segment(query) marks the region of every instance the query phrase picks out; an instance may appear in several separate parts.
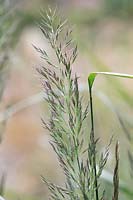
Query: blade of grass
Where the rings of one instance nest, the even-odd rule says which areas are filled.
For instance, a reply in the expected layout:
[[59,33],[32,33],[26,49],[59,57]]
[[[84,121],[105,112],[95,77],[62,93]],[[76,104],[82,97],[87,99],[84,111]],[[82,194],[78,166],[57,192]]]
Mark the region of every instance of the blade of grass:
[[[118,79],[114,79],[112,83],[111,84],[112,87],[116,88],[116,90],[117,90],[120,97],[124,99],[124,100],[128,102],[128,103],[132,108],[133,104],[133,100],[132,97],[131,97],[126,89],[126,88]],[[96,67],[97,71],[103,71],[110,72],[110,70],[109,66],[104,63],[101,59],[98,59],[100,58],[91,51],[89,50],[88,49],[89,53],[89,58],[92,64]],[[108,76],[106,80],[109,82],[110,82],[110,80]]]
[[90,88],[92,88],[93,84],[95,80],[96,76],[102,74],[103,75],[112,76],[120,78],[128,78],[133,79],[133,75],[121,73],[117,73],[107,72],[94,72],[90,73],[90,74],[88,78],[88,83]]

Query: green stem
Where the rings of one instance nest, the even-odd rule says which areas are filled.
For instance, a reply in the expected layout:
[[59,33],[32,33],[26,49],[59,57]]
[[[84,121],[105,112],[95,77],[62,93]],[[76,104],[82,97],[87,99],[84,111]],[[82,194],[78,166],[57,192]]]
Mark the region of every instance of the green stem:
[[90,107],[91,123],[91,127],[90,140],[91,144],[92,142],[93,150],[93,161],[92,165],[94,166],[92,166],[94,170],[95,184],[95,189],[96,187],[95,192],[96,196],[96,200],[99,200],[98,185],[97,177],[96,166],[96,154],[95,141],[94,128],[94,124],[93,109],[93,105],[92,92],[92,88],[89,82],[89,86],[90,100]]

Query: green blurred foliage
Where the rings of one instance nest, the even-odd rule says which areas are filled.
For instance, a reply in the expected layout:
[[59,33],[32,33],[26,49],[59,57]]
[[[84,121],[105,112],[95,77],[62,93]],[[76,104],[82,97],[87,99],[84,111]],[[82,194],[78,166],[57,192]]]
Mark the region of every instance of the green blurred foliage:
[[115,14],[115,16],[128,17],[133,17],[133,1],[131,0],[104,0],[104,6],[105,6],[104,8],[106,13],[114,16]]

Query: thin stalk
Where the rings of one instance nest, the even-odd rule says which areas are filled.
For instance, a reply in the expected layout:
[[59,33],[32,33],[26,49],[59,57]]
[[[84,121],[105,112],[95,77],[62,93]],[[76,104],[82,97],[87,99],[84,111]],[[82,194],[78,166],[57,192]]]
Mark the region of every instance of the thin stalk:
[[95,180],[94,179],[95,183],[95,188],[96,188],[95,190],[96,200],[99,200],[98,185],[97,177],[96,166],[96,154],[95,141],[94,126],[94,121],[93,106],[92,92],[92,88],[89,82],[89,86],[90,102],[90,107],[91,123],[91,127],[90,140],[91,144],[92,142],[93,150],[93,158],[92,163],[93,161],[92,165],[94,166],[92,166],[94,170],[94,174]]

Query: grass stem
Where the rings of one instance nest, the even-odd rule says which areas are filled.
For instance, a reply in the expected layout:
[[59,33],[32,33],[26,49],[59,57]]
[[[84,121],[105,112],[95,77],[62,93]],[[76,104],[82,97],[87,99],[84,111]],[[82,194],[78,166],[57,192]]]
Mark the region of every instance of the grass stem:
[[90,142],[93,148],[93,159],[92,163],[93,161],[92,165],[94,166],[92,166],[94,170],[94,174],[95,180],[94,179],[95,185],[95,190],[96,200],[99,200],[98,185],[97,177],[96,164],[96,150],[95,141],[94,126],[94,121],[93,106],[92,92],[92,88],[89,82],[89,86],[90,102],[90,107],[91,123],[91,129],[90,138]]

